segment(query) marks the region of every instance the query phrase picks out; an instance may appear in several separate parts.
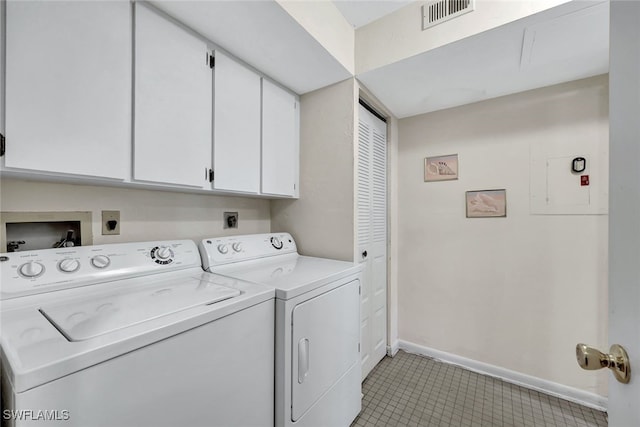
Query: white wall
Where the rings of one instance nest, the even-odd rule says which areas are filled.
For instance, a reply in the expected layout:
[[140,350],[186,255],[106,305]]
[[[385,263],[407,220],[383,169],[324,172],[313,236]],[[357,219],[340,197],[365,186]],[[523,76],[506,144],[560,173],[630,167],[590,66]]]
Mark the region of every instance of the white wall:
[[[539,144],[559,144],[581,138],[608,148],[608,83],[606,75],[592,78],[400,120],[398,170],[399,273],[398,310],[400,339],[416,344],[600,395],[606,395],[608,372],[582,372],[575,360],[575,345],[579,342],[589,343],[603,349],[607,348],[607,215],[531,215],[529,208],[529,147]],[[507,188],[508,218],[466,219],[465,214],[465,190]],[[460,177],[457,181],[423,183],[423,161],[425,156],[459,153]]]
[[476,0],[475,10],[445,23],[440,24],[426,30],[422,31],[422,5],[427,2],[415,1],[380,19],[357,29],[355,36],[355,66],[357,75],[401,60],[482,32],[567,2],[569,0]]
[[[92,220],[93,244],[99,244],[168,239],[201,239],[207,237],[237,234],[266,233],[270,231],[269,200],[191,194],[171,192],[38,182],[8,179],[3,178],[0,185],[1,191],[0,210],[16,212],[31,211],[92,211]],[[101,210],[120,210],[121,214],[120,236],[101,236]],[[237,211],[239,215],[239,228],[223,230],[223,211]]]
[[273,200],[271,206],[271,227],[273,232],[286,231],[291,233],[296,240],[299,250],[303,255],[325,257],[350,261],[354,260],[354,128],[357,98],[357,91],[354,79],[349,79],[334,85],[305,94],[300,99],[300,200]]

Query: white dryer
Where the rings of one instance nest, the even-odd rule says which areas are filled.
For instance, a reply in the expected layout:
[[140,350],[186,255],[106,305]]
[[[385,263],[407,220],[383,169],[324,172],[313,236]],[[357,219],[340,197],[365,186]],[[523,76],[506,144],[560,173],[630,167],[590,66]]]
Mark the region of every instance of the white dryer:
[[24,426],[202,426],[272,426],[274,418],[274,291],[268,287],[203,272],[195,242],[183,240],[64,248],[0,254],[1,302],[2,417],[9,425]]
[[359,311],[361,266],[353,263],[299,255],[293,238],[287,233],[265,234],[223,237],[204,239],[200,243],[203,266],[208,271],[228,277],[266,285],[276,290],[276,375],[275,416],[276,426],[317,426],[348,427],[361,409],[360,321]]

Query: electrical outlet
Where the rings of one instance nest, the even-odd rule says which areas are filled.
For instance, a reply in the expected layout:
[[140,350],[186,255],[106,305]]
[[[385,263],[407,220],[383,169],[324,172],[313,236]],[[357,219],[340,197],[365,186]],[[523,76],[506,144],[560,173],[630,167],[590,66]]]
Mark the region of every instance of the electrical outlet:
[[223,227],[224,229],[231,228],[238,228],[238,212],[224,212],[223,217]]
[[120,211],[102,211],[102,235],[120,235]]

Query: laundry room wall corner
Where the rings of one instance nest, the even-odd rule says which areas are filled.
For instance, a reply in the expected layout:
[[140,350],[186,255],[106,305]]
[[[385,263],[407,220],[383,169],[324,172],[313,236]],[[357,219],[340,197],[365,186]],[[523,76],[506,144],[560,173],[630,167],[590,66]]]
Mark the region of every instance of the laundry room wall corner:
[[351,78],[336,84],[302,95],[300,99],[300,198],[296,200],[271,200],[271,232],[290,232],[298,243],[299,252],[304,255],[337,259],[347,261],[353,261],[354,235],[353,205],[354,193],[353,177],[354,173],[354,110],[357,103],[357,94],[355,79]]

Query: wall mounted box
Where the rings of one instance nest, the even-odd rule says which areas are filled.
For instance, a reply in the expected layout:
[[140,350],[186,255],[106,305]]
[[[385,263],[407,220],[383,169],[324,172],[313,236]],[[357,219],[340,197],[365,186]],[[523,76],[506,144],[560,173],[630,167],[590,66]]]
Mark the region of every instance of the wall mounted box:
[[[595,214],[608,214],[608,171],[609,171],[607,142],[595,139],[583,140],[577,138],[571,141],[548,141],[532,144],[530,150],[530,214],[572,214],[576,215]],[[577,157],[582,157],[586,159],[586,169],[580,173],[572,172],[572,161]],[[589,175],[589,185],[583,185],[583,175]]]
[[25,241],[17,249],[22,250],[31,250],[52,248],[66,237],[69,230],[73,230],[73,239],[74,245],[89,245],[93,244],[92,225],[92,212],[0,212],[0,252],[9,252],[8,241]]

